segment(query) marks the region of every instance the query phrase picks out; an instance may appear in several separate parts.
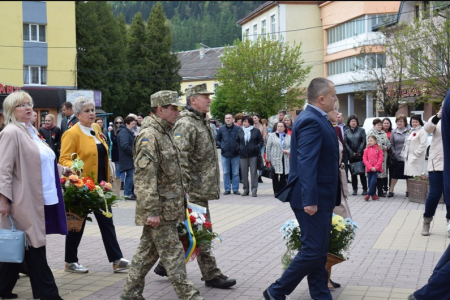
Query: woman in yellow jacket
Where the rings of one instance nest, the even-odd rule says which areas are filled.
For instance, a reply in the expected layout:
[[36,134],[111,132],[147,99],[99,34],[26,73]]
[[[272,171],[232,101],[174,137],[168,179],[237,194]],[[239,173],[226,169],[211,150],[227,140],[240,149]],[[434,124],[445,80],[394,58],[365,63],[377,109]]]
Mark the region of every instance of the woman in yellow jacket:
[[[72,167],[72,162],[71,157],[73,153],[77,153],[79,159],[83,160],[84,164],[82,176],[88,176],[94,171],[96,182],[108,181],[109,176],[108,172],[109,168],[108,147],[104,136],[99,126],[95,122],[95,104],[93,100],[82,96],[77,98],[73,104],[73,112],[80,121],[62,135],[61,148],[60,164],[66,167]],[[124,259],[119,245],[117,240],[116,233],[112,218],[108,218],[99,213],[94,213],[99,226],[105,248],[109,261],[113,263],[113,270],[116,272],[130,268],[130,262]],[[77,251],[84,231],[85,221],[80,232],[76,232],[70,231],[66,238],[65,255],[65,271],[76,273],[88,273],[87,268],[78,263]]]

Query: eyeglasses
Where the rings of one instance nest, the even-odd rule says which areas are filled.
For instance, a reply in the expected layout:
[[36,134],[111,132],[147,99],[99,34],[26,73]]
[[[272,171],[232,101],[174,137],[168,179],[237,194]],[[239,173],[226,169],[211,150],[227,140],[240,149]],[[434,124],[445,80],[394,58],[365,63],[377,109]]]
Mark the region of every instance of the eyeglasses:
[[20,108],[18,107],[23,108],[28,107],[33,108],[34,105],[30,103],[24,103],[17,105],[16,108]]
[[115,122],[115,124],[123,124],[123,122]]

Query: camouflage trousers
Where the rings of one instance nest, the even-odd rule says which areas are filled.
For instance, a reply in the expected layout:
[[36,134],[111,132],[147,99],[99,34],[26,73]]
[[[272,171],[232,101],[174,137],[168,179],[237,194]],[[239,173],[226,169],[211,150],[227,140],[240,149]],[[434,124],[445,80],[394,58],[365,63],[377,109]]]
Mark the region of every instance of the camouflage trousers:
[[[223,274],[217,266],[216,260],[212,252],[210,247],[201,247],[199,252],[196,258],[202,275],[202,280],[206,281],[211,280]],[[191,202],[207,208],[207,220],[212,223],[208,201],[196,201],[193,199],[191,199]],[[164,263],[163,264],[165,267]]]
[[139,300],[144,299],[142,295],[145,283],[145,277],[150,270],[155,264],[159,257],[165,267],[169,280],[170,280],[179,299],[188,300],[204,300],[195,286],[187,277],[186,267],[184,257],[184,250],[182,245],[178,238],[178,234],[176,224],[165,224],[154,228],[148,225],[144,225],[141,241],[133,258],[123,290],[121,299],[128,300]]

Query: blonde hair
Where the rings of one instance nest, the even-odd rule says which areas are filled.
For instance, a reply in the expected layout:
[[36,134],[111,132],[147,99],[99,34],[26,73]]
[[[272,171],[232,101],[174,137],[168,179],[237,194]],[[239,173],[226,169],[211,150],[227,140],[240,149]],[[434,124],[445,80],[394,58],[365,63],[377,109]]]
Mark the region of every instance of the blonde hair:
[[3,107],[4,121],[5,126],[6,126],[11,123],[12,123],[20,127],[23,127],[20,123],[16,118],[14,113],[16,106],[21,104],[21,103],[24,99],[28,99],[29,100],[31,105],[33,105],[33,101],[30,95],[27,93],[23,91],[17,91],[10,94],[10,95],[6,97],[3,103]]
[[55,116],[52,114],[48,114],[44,117],[50,117],[52,120],[53,123],[55,119]]

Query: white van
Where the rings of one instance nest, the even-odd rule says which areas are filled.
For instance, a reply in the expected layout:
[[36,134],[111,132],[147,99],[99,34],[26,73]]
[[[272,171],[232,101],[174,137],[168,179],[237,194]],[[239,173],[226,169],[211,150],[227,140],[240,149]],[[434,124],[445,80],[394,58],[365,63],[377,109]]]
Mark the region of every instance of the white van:
[[[373,120],[377,118],[376,117],[372,117],[370,118],[366,118],[363,125],[363,128],[367,134],[369,130],[373,128]],[[427,141],[427,145],[426,152],[425,160],[428,160],[429,153],[429,149],[431,144],[432,136],[432,134],[428,133]],[[392,128],[394,129],[397,127],[395,121],[396,117],[388,117],[390,120],[392,124]],[[407,122],[409,126],[410,121],[410,117],[407,117]],[[377,117],[382,120],[386,117]]]

